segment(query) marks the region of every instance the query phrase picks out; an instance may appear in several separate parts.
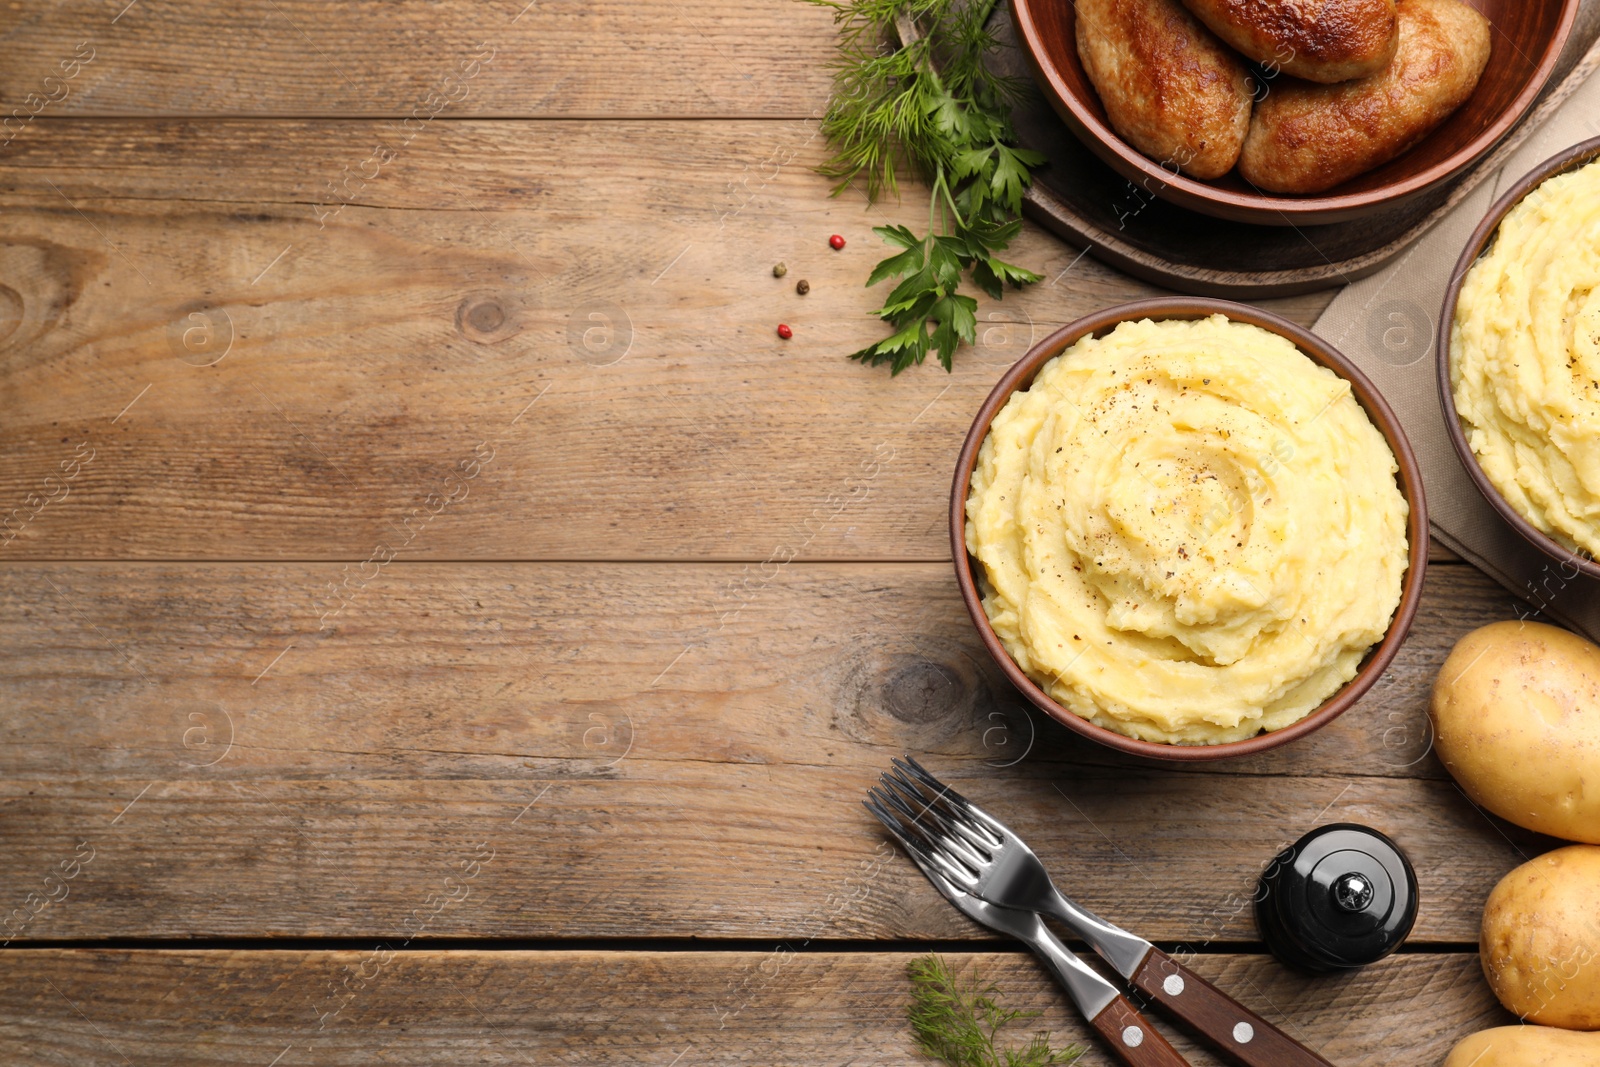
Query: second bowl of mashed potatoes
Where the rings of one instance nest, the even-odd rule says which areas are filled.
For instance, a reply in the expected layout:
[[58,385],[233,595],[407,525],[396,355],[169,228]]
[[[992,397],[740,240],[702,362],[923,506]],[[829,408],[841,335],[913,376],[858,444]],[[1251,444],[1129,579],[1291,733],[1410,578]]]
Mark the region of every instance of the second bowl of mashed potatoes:
[[1410,448],[1381,397],[1341,355],[1286,321],[1242,305],[1185,298],[1125,305],[1076,322],[1042,343],[1000,381],[973,425],[958,465],[950,515],[958,581],[983,641],[1024,696],[1067,726],[1116,748],[1168,759],[1216,758],[1259,751],[1310,732],[1345,710],[1382,674],[1415,614],[1425,562],[1427,530],[1420,480]]
[[1485,498],[1525,539],[1560,563],[1563,577],[1600,574],[1600,417],[1600,137],[1543,162],[1494,204],[1465,249],[1444,304],[1438,370],[1447,431],[1464,466]]

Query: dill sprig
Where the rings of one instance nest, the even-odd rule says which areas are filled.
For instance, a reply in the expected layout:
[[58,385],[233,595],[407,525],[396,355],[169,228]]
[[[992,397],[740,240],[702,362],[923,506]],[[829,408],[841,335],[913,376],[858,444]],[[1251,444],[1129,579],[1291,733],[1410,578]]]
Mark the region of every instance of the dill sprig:
[[1000,1008],[998,987],[975,979],[960,981],[939,956],[929,955],[913,959],[907,966],[913,989],[908,1015],[921,1051],[954,1067],[1048,1067],[1071,1064],[1085,1052],[1082,1046],[1073,1045],[1059,1050],[1051,1046],[1049,1032],[1039,1031],[1023,1048],[997,1048],[996,1035],[1008,1024],[1037,1017],[1039,1012]]
[[977,301],[957,292],[964,272],[988,295],[1000,300],[1006,282],[1018,288],[1041,277],[997,258],[1019,231],[1022,193],[1043,156],[1016,146],[1009,110],[1026,88],[1022,80],[994,75],[983,63],[984,54],[997,43],[985,24],[997,0],[808,0],[833,10],[841,31],[834,90],[821,125],[836,151],[820,172],[837,180],[834,196],[859,181],[870,202],[898,191],[898,173],[908,170],[931,188],[928,233],[920,238],[905,226],[877,227],[874,231],[899,251],[880,263],[868,279],[869,286],[889,278],[902,279],[877,313],[894,328],[890,336],[850,356],[873,365],[889,364],[892,375],[921,362],[932,348],[948,372],[958,344],[975,340]]

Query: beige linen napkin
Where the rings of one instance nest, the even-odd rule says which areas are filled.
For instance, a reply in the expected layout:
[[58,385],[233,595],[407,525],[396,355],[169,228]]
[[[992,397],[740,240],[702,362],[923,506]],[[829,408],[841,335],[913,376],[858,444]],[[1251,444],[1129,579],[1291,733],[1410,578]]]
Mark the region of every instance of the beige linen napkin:
[[1518,149],[1496,178],[1485,182],[1387,268],[1347,287],[1328,307],[1313,329],[1363,368],[1395,411],[1420,461],[1432,526],[1439,540],[1489,574],[1527,603],[1514,605],[1520,618],[1536,610],[1600,641],[1600,584],[1532,548],[1489,506],[1468,477],[1447,437],[1436,382],[1435,346],[1449,341],[1436,336],[1445,287],[1467,240],[1498,196],[1542,161],[1575,144],[1600,135],[1600,76],[1590,78]]

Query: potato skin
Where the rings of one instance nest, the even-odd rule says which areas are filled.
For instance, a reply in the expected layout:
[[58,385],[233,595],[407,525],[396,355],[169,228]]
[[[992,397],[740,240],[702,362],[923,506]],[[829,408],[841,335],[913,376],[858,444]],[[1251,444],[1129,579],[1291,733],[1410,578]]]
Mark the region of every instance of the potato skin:
[[1465,1038],[1455,1046],[1445,1061],[1444,1067],[1600,1067],[1600,1035],[1538,1026],[1505,1026],[1482,1031]]
[[1479,955],[1488,983],[1504,1007],[1527,1021],[1574,1030],[1600,1030],[1600,846],[1572,845],[1540,856],[1508,873],[1492,891],[1484,908]]
[[1114,129],[1140,152],[1170,168],[1201,179],[1219,178],[1234,167],[1249,128],[1253,85],[1245,63],[1174,0],[1076,0],[1076,32],[1080,58]]
[[1522,827],[1569,840],[1600,844],[1600,648],[1565,630],[1541,623],[1508,621],[1488,625],[1462,637],[1439,671],[1429,707],[1436,751],[1447,770],[1477,804]]
[[1274,193],[1314,194],[1328,189],[1397,157],[1425,137],[1471,96],[1486,65],[1491,45],[1489,25],[1482,15],[1456,0],[1401,0],[1398,6],[1399,42],[1394,59],[1386,69],[1368,77],[1335,85],[1320,85],[1289,78],[1277,80],[1257,107],[1239,161],[1240,174],[1256,187]]
[[1324,0],[1308,3],[1286,3],[1281,0],[1182,0],[1187,8],[1219,37],[1252,60],[1296,77],[1319,83],[1333,83],[1367,76],[1385,69],[1393,57],[1398,43],[1396,0]]

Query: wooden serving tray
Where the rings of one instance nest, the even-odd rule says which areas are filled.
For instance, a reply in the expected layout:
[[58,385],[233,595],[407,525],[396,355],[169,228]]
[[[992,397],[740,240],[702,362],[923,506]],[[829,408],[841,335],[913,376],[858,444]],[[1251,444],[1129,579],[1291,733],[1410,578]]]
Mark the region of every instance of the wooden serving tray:
[[[1237,298],[1284,296],[1347,283],[1379,270],[1478,185],[1495,174],[1509,155],[1600,66],[1600,0],[1584,0],[1567,44],[1544,93],[1527,116],[1493,151],[1452,181],[1395,209],[1350,222],[1315,226],[1266,227],[1215,219],[1169,204],[1117,174],[1087,149],[1058,117],[1041,93],[1034,93],[1012,113],[1020,142],[1048,156],[1049,165],[1037,170],[1023,207],[1028,217],[1131,275],[1186,293]],[[993,69],[1031,80],[1028,65],[1014,34],[1009,5],[998,4],[989,24],[1002,46],[994,52]]]

